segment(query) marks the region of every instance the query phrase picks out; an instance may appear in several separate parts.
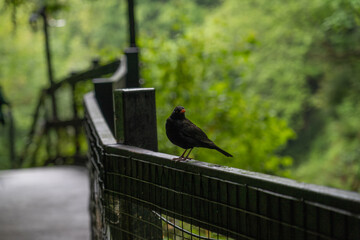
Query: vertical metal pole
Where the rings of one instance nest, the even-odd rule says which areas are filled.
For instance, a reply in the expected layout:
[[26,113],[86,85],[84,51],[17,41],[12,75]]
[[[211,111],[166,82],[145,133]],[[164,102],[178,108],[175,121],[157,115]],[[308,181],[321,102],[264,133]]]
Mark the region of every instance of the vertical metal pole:
[[138,88],[140,87],[140,83],[139,81],[140,77],[139,72],[139,58],[138,53],[139,55],[139,49],[136,47],[130,47],[125,50],[125,53],[127,61],[127,71],[125,83],[125,88]]
[[127,65],[126,88],[136,88],[140,87],[139,78],[140,80],[139,71],[139,50],[136,46],[136,27],[135,23],[134,4],[134,0],[128,0],[128,15],[129,33],[129,37],[130,47],[125,50],[125,52],[127,59]]
[[129,35],[130,47],[136,47],[136,42],[135,29],[135,25],[134,8],[134,0],[128,0],[128,10],[129,28]]
[[[43,27],[45,42],[45,48],[47,64],[49,83],[50,81],[50,91],[52,114],[52,118],[53,122],[58,120],[57,108],[55,92],[53,89],[54,81],[53,76],[53,72],[51,59],[50,44],[48,29],[48,22],[46,12],[46,6],[45,6],[41,9],[40,13],[43,19]],[[55,133],[56,142],[54,143],[56,151],[56,157],[59,156],[60,150],[60,145],[58,144],[59,136],[59,130],[57,127]],[[50,150],[51,138],[49,129],[47,127],[46,132],[46,133],[49,139],[49,141],[47,144],[49,152]],[[49,158],[50,160],[50,156],[49,154]]]
[[[41,11],[41,15],[43,19],[43,27],[45,42],[45,46],[46,58],[47,62],[48,76],[51,88],[54,85],[53,74],[51,58],[50,45],[49,41],[48,24],[46,12],[46,7],[43,7]],[[51,94],[50,92],[51,97],[53,113],[53,119],[56,120],[57,120],[57,106],[55,96],[55,92],[51,90]]]
[[9,126],[9,135],[10,147],[9,152],[10,150],[10,156],[12,168],[20,167],[18,165],[18,163],[16,158],[15,149],[15,126],[12,113],[12,110],[9,104],[8,107]]
[[[73,114],[73,119],[78,122],[79,118],[77,106],[76,97],[76,84],[72,82],[71,87],[72,102]],[[80,131],[79,127],[76,123],[74,126],[74,130],[75,134],[74,139],[75,149],[76,151],[75,154],[77,158],[80,154],[80,138],[79,140]],[[73,73],[71,75],[73,76],[77,73]],[[76,162],[76,159],[75,160]]]

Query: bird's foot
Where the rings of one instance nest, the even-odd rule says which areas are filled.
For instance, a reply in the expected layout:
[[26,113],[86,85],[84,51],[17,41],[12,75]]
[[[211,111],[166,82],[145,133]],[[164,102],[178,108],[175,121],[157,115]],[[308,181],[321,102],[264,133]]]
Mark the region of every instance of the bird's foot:
[[179,158],[174,158],[172,159],[177,162],[184,161],[188,160],[182,157],[177,157]]

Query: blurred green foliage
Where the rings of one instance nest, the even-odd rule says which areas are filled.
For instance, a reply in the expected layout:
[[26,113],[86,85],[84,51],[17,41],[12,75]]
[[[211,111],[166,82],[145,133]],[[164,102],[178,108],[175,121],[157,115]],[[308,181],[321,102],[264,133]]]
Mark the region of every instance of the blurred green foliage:
[[262,100],[268,102],[278,117],[287,121],[297,134],[297,138],[291,142],[281,153],[294,157],[295,163],[294,177],[299,180],[356,190],[360,190],[360,150],[360,132],[359,109],[360,99],[359,68],[360,47],[359,42],[360,6],[358,1],[340,0],[290,1],[279,0],[268,3],[262,0],[253,1],[227,1],[217,13],[219,18],[227,22],[231,22],[232,29],[228,32],[252,33],[259,42],[258,47],[253,50],[249,59],[252,69],[246,73],[244,79],[246,87],[245,94],[259,94]]
[[[195,159],[202,159],[214,163],[281,175],[290,174],[285,170],[292,162],[291,158],[278,156],[275,151],[294,135],[292,130],[288,128],[286,122],[271,114],[271,109],[256,96],[244,97],[243,75],[248,67],[248,56],[251,48],[255,48],[257,43],[253,36],[247,36],[241,39],[237,36],[222,34],[232,23],[220,21],[216,18],[208,19],[202,25],[179,29],[176,34],[172,33],[160,35],[155,38],[146,34],[141,36],[140,43],[142,51],[143,69],[143,76],[146,82],[145,86],[152,86],[156,88],[159,126],[159,147],[161,151],[180,154],[183,150],[173,145],[167,140],[164,127],[165,122],[175,106],[182,105],[187,109],[187,117],[202,127],[217,144],[233,154],[235,158],[227,158],[211,150],[203,149],[195,149],[192,154]],[[185,14],[178,10],[175,15],[169,17],[178,25],[187,26],[189,19],[176,18]]]
[[[174,146],[167,140],[164,130],[164,122],[176,105],[183,105],[187,110],[187,117],[202,128],[214,142],[235,156],[231,160],[212,150],[198,148],[192,152],[192,157],[205,161],[290,177],[303,181],[360,191],[360,83],[358,79],[360,68],[360,2],[352,0],[315,0],[295,1],[275,0],[270,2],[263,0],[180,0],[137,0],[138,42],[141,48],[142,76],[147,87],[155,87],[157,92],[157,110],[160,151],[176,154],[180,154],[182,150]],[[51,34],[56,78],[67,75],[69,71],[79,69],[89,65],[90,57],[97,56],[107,60],[119,56],[127,44],[126,1],[57,1],[47,1],[55,6],[61,6],[61,10],[53,13],[54,17],[66,19],[67,25],[63,28],[51,28]],[[0,60],[0,80],[6,94],[14,106],[18,129],[19,149],[24,131],[28,128],[33,108],[40,87],[47,85],[41,32],[33,33],[27,23],[30,13],[40,1],[15,1],[18,5],[12,5],[13,1],[7,1],[1,6],[0,17],[3,26],[0,30],[0,51],[3,56]],[[5,151],[2,146],[0,159],[0,168],[6,168]],[[14,14],[11,8],[16,10],[16,26],[12,21]]]

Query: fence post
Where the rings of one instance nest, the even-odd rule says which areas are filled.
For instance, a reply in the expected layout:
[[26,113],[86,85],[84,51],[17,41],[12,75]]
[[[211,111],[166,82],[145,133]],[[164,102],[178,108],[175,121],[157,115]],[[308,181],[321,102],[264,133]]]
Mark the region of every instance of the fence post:
[[102,113],[112,133],[113,132],[114,134],[114,127],[113,106],[113,84],[114,84],[111,80],[104,78],[99,78],[97,79],[93,79],[95,95],[97,102],[98,103]]
[[[78,111],[76,97],[76,83],[71,83],[70,85],[71,89],[72,101],[73,119],[77,121],[78,119],[79,121],[79,116]],[[80,133],[80,129],[78,125],[74,124],[73,128],[75,133],[74,139],[75,149],[76,158],[78,158],[80,155],[80,137],[79,139]],[[72,71],[71,76],[75,76],[77,72],[73,72]],[[76,162],[77,159],[75,159]]]
[[134,146],[154,151],[158,151],[157,138],[156,111],[155,100],[155,88],[131,88],[129,89],[118,89],[114,91],[114,112],[115,134],[115,138],[118,143]]
[[140,78],[139,69],[139,49],[136,47],[130,47],[125,50],[125,54],[127,59],[127,66],[126,83],[126,87],[129,88],[139,88],[140,86],[140,81],[139,83]]
[[18,162],[16,158],[15,147],[15,125],[13,117],[12,110],[10,105],[7,106],[9,106],[8,110],[9,126],[9,136],[10,146],[9,150],[10,152],[10,156],[11,164],[12,168],[16,168],[21,166],[18,166]]
[[[114,112],[115,134],[115,138],[118,143],[134,146],[154,151],[158,151],[157,138],[156,111],[155,100],[155,88],[129,88],[127,89],[118,89],[114,91]],[[151,210],[132,201],[126,198],[120,197],[119,201],[120,215],[119,220],[122,227],[122,232],[118,236],[122,239],[137,239],[127,233],[132,233],[136,236],[143,233],[149,239],[162,239],[162,231],[158,230],[162,228],[162,222]],[[140,218],[152,222],[152,226],[135,220]]]

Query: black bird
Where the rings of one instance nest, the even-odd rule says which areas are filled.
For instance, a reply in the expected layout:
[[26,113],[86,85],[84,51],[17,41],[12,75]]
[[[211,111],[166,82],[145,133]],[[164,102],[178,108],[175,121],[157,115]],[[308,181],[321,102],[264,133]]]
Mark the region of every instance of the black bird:
[[[180,147],[185,149],[184,153],[178,158],[173,159],[178,161],[182,160],[186,160],[194,147],[201,147],[205,148],[214,149],[220,152],[228,157],[233,157],[233,156],[220,148],[212,142],[202,130],[189,120],[185,116],[185,109],[181,106],[177,106],[174,110],[171,115],[166,122],[166,132],[167,136],[172,143]],[[184,156],[188,149],[191,149],[188,153],[184,159]]]

